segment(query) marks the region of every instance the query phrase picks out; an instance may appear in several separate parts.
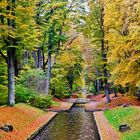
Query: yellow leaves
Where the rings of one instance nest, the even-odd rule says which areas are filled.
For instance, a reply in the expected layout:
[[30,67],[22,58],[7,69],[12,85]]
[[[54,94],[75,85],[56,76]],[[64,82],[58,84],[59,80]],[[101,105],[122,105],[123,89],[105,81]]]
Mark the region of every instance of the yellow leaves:
[[28,18],[29,16],[33,17],[35,14],[34,7],[32,6],[28,7],[24,7],[20,5],[16,7],[16,14],[18,17],[19,19],[20,15],[22,17]]
[[84,75],[82,73],[78,79],[76,79],[75,83],[80,87],[85,87]]
[[75,55],[68,53],[70,52],[65,52],[60,56],[58,58],[59,63],[61,61],[62,64],[65,65],[69,65],[73,66],[75,62],[76,56],[73,56]]
[[7,0],[2,0],[0,3],[0,7],[3,8],[7,7],[8,3]]
[[20,25],[19,29],[20,27],[20,30],[23,30],[27,28],[27,25],[25,24],[21,24],[23,25]]
[[[140,40],[140,29],[139,24],[140,26],[140,21],[138,15],[138,3],[132,4],[131,5],[132,1],[122,0],[117,0],[110,2],[107,0],[106,2],[106,6],[105,21],[104,23],[106,28],[105,41],[109,42],[108,43],[109,49],[107,57],[108,59],[108,63],[113,66],[111,66],[111,78],[114,82],[114,83],[119,85],[120,84],[124,86],[129,83],[130,85],[134,85],[135,86],[139,85],[140,73],[140,63],[139,65],[140,59],[140,53],[138,49],[139,49],[140,45],[139,46]],[[128,30],[127,34],[123,35],[122,31],[127,29]]]
[[123,60],[119,63],[118,64],[117,63],[115,67],[111,73],[112,77],[112,79],[115,83],[116,84],[120,84],[124,86],[128,83],[130,84],[137,85],[138,85],[140,77],[140,68],[139,61],[140,63],[140,58],[138,58],[138,56],[133,55],[127,60]]

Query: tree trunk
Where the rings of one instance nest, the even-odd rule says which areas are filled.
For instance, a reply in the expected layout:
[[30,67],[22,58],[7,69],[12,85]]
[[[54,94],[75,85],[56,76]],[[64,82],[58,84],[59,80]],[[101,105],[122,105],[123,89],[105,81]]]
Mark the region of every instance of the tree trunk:
[[14,70],[14,53],[15,49],[13,48],[8,48],[7,51],[8,67],[8,105],[13,106],[15,103],[15,84],[14,75],[15,77]]
[[51,72],[51,46],[49,46],[48,49],[48,64],[47,73],[46,86],[46,95],[48,95],[49,91],[50,84]]
[[113,87],[114,97],[117,97],[117,92],[115,88],[116,87]]
[[[48,64],[47,62],[48,65],[47,72],[46,87],[46,95],[48,95],[50,86],[51,71],[51,57],[52,53],[53,43],[52,41],[54,37],[54,23],[50,28],[49,32],[48,47]],[[53,12],[53,9],[50,9],[50,13],[52,16]]]
[[37,68],[41,68],[42,64],[42,59],[41,48],[38,48],[38,63]]
[[97,80],[94,81],[94,85],[96,92],[97,93],[98,93]]
[[36,51],[33,51],[32,53],[34,61],[35,68],[37,68],[38,64],[37,55],[36,56]]
[[99,93],[100,91],[100,80],[98,78],[97,83],[97,89]]
[[[97,89],[97,91],[98,93],[101,89],[101,83],[99,78],[97,81],[96,79],[96,81],[97,87],[96,85]],[[96,75],[99,77],[100,75],[98,67],[96,67]]]
[[110,99],[109,92],[109,88],[107,89],[105,89],[106,101],[108,104],[111,100]]
[[15,76],[18,77],[19,71],[19,62],[16,55],[16,48],[13,55],[14,55],[14,64]]
[[104,21],[104,7],[102,4],[101,11],[101,20],[100,18],[101,22],[101,29],[102,35],[101,44],[102,54],[102,58],[105,63],[103,67],[104,79],[104,81],[105,87],[107,86],[108,87],[106,88],[104,88],[105,90],[104,89],[106,97],[106,101],[107,103],[111,101],[110,99],[109,92],[110,94],[110,90],[109,86],[108,86],[106,85],[109,85],[108,82],[107,77],[108,79],[106,64],[107,60],[107,56],[106,55],[107,51],[105,49],[105,42],[104,38],[105,36]]
[[[13,106],[15,103],[15,81],[14,76],[15,78],[14,62],[16,49],[11,47],[7,47],[7,54],[8,70],[8,105]],[[11,12],[10,10],[12,10],[12,14],[14,17],[15,15],[15,4],[16,0],[12,0],[11,3],[12,1],[12,6],[10,5],[7,6],[7,11]],[[14,30],[15,26],[15,21],[14,19],[10,20],[8,17],[7,22],[8,26],[13,28]],[[7,43],[7,46],[12,45],[16,45],[16,40],[13,38],[9,38]]]

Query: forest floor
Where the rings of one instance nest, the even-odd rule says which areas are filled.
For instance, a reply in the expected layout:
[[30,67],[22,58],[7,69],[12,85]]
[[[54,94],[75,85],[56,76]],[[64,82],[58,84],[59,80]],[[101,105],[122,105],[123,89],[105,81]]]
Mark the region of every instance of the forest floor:
[[41,127],[50,121],[57,113],[53,112],[46,112],[36,108],[30,106],[26,104],[21,103],[14,106],[15,107],[11,107],[3,106],[5,107],[0,107],[0,122],[1,122],[0,126],[3,126],[4,124],[8,124],[12,125],[14,129],[13,130],[12,132],[5,132],[2,130],[0,130],[0,139],[3,140],[24,140],[26,139],[39,129]]
[[14,128],[15,129],[11,132],[5,132],[2,130],[0,130],[0,140],[24,140],[26,139],[36,132],[43,126],[47,124],[57,113],[56,112],[62,111],[66,111],[70,109],[72,107],[73,103],[69,103],[62,100],[60,100],[56,98],[52,99],[56,102],[56,106],[52,106],[46,111],[57,111],[55,112],[47,112],[40,109],[38,109],[29,105],[21,103],[17,104],[13,107],[8,107],[6,106],[0,107],[0,123],[1,121],[0,127],[1,127],[5,124],[11,124]]
[[105,98],[104,94],[100,94],[96,96],[91,96],[87,97],[92,101],[88,103],[85,106],[86,111],[90,111],[103,110],[109,109],[124,105],[125,104],[129,104],[137,106],[140,106],[140,101],[135,97],[123,95],[119,93],[118,92],[118,97],[114,97],[114,94],[110,94],[111,101],[110,103],[106,103],[106,96]]

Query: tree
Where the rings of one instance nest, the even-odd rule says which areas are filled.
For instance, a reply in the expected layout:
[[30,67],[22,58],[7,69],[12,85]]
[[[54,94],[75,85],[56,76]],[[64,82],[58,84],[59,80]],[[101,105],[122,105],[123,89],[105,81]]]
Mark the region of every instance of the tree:
[[[12,106],[15,104],[15,87],[14,89],[15,81],[15,69],[16,63],[15,63],[17,55],[17,51],[20,51],[24,49],[28,46],[28,50],[31,47],[33,47],[37,41],[34,40],[38,39],[36,37],[37,33],[35,27],[36,29],[35,23],[33,18],[34,14],[34,10],[33,10],[35,5],[35,1],[33,2],[23,1],[25,2],[13,0],[6,0],[8,1],[2,0],[0,3],[0,5],[2,5],[1,11],[0,22],[1,26],[0,31],[1,38],[0,39],[0,48],[1,54],[5,59],[7,63],[8,69],[8,103],[11,107]],[[7,55],[6,55],[2,52],[5,50],[7,51]],[[30,39],[32,39],[32,42],[29,42]],[[24,16],[23,13],[22,13],[24,10]],[[32,35],[30,34],[33,33]]]
[[129,93],[134,94],[136,93],[136,90],[139,85],[140,74],[139,55],[140,54],[139,47],[139,42],[140,40],[138,36],[139,36],[139,18],[138,13],[140,12],[138,6],[139,8],[139,2],[135,1],[123,1],[121,0],[119,1],[116,0],[111,2],[107,1],[106,2],[106,7],[105,24],[109,31],[105,38],[108,40],[109,49],[108,56],[108,62],[110,67],[111,73],[111,79],[114,83],[116,85],[120,85],[124,87],[127,87]]
[[[90,11],[88,15],[84,18],[85,22],[86,23],[82,25],[84,35],[89,38],[93,42],[94,46],[94,50],[95,50],[97,55],[100,55],[93,60],[97,61],[100,60],[100,66],[99,64],[95,66],[96,74],[97,77],[101,77],[99,78],[101,79],[97,78],[98,89],[100,90],[100,86],[98,85],[102,85],[102,83],[100,82],[104,81],[105,93],[107,98],[107,102],[110,102],[109,91],[110,91],[108,82],[108,78],[107,61],[107,56],[108,46],[108,42],[105,41],[105,35],[107,31],[105,28],[104,22],[105,14],[106,14],[104,8],[105,5],[103,1],[98,1],[96,2],[90,1],[89,5],[90,7]],[[94,63],[96,63],[95,61]],[[99,69],[100,67],[100,71]]]
[[81,51],[81,46],[79,42],[80,39],[78,38],[72,42],[69,46],[68,45],[59,57],[58,55],[58,64],[61,65],[61,66],[63,70],[63,74],[66,78],[68,82],[68,86],[70,90],[70,93],[72,93],[72,87],[75,81],[76,83],[77,79],[79,79],[82,73],[83,67],[83,62],[84,64]]

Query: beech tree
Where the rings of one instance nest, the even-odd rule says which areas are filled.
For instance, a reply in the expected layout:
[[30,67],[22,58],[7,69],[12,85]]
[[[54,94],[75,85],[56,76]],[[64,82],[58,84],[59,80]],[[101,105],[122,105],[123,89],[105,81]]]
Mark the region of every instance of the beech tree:
[[[33,47],[37,41],[34,40],[38,39],[36,37],[38,33],[36,31],[36,26],[33,17],[34,15],[35,1],[33,2],[23,1],[25,2],[13,0],[2,0],[0,3],[1,7],[0,22],[1,29],[0,27],[0,37],[1,35],[0,42],[0,52],[2,57],[6,60],[8,68],[8,105],[13,106],[15,103],[15,72],[17,56],[17,51],[23,50],[27,48],[29,49]],[[32,39],[32,43],[28,41]],[[23,13],[24,11],[24,15]]]
[[107,1],[106,2],[106,8],[105,23],[107,29],[108,27],[108,34],[106,34],[106,40],[108,40],[109,49],[108,56],[108,62],[110,66],[111,74],[111,79],[114,83],[116,85],[120,85],[124,87],[127,87],[128,92],[135,95],[137,87],[139,87],[140,71],[139,57],[140,53],[139,48],[139,44],[140,40],[139,36],[139,18],[138,14],[140,13],[139,9],[140,3],[137,1],[126,1],[128,0],[122,1],[118,1],[116,0],[111,2]]
[[[85,21],[84,27],[83,28],[82,26],[84,35],[89,38],[93,42],[94,46],[94,50],[96,50],[95,54],[99,55],[98,59],[101,63],[95,66],[96,72],[98,89],[99,89],[102,84],[101,82],[105,83],[104,84],[104,90],[107,98],[107,102],[110,102],[110,96],[109,98],[110,88],[108,82],[109,74],[108,76],[107,63],[107,56],[108,46],[108,42],[106,42],[105,37],[106,31],[104,21],[105,11],[104,7],[105,5],[103,1],[100,1],[96,2],[90,1],[89,5],[90,9],[90,11],[86,18],[84,19]],[[97,61],[97,59],[94,60]],[[92,62],[95,63],[97,62]],[[100,71],[99,69],[100,67]]]

